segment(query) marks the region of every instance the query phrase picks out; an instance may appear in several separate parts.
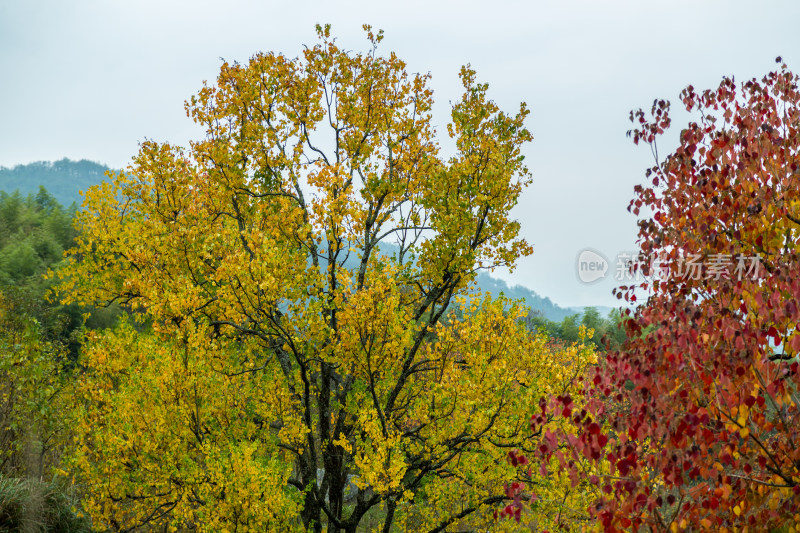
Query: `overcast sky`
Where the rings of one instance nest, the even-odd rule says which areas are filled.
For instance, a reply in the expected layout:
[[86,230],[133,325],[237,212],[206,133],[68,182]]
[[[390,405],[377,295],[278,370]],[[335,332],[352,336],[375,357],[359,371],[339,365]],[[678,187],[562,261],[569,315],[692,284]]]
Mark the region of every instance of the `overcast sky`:
[[[690,83],[700,89],[715,86],[724,74],[743,81],[775,68],[774,58],[780,54],[790,67],[800,72],[800,1],[673,0],[436,2],[432,0],[385,3],[374,1],[327,2],[185,1],[76,1],[0,0],[0,166],[64,158],[95,160],[113,167],[123,168],[145,138],[182,144],[199,133],[185,115],[182,102],[215,77],[222,59],[244,61],[257,51],[275,50],[293,57],[315,40],[314,23],[329,23],[344,48],[365,50],[363,22],[385,30],[384,52],[396,51],[414,72],[430,72],[438,105],[434,115],[441,132],[449,117],[447,103],[460,97],[458,67],[471,62],[480,80],[490,83],[490,97],[511,112],[524,100],[532,110],[528,123],[536,140],[525,151],[535,183],[525,192],[515,213],[535,251],[513,274],[495,273],[510,283],[524,285],[564,306],[612,305],[616,254],[635,249],[636,220],[626,209],[634,184],[644,181],[644,170],[653,163],[647,148],[634,146],[626,137],[629,111],[662,97],[675,101],[681,89]],[[607,278],[589,286],[578,281],[575,264],[578,253],[588,246],[611,260]],[[676,112],[674,125],[680,127],[682,116]]]

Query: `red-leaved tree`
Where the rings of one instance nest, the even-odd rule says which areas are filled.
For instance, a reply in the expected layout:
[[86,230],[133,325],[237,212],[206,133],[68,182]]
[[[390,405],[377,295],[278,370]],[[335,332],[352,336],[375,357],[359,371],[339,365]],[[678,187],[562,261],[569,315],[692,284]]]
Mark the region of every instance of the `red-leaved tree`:
[[699,92],[689,85],[679,98],[693,118],[681,133],[679,147],[659,161],[656,140],[670,125],[669,102],[656,100],[648,116],[641,110],[631,113],[633,142],[649,144],[657,160],[647,173],[650,183],[636,188],[629,210],[639,216],[640,282],[617,291],[618,297],[634,302],[645,299],[625,321],[629,340],[584,378],[582,397],[557,396],[532,418],[534,426],[554,415],[569,418],[568,431],[544,434],[536,459],[544,464],[556,457],[580,485],[599,494],[590,511],[606,531],[767,530],[791,531],[800,520],[800,404],[798,361],[800,338],[800,101],[797,78],[778,57],[779,70],[741,84],[725,77],[716,89]]

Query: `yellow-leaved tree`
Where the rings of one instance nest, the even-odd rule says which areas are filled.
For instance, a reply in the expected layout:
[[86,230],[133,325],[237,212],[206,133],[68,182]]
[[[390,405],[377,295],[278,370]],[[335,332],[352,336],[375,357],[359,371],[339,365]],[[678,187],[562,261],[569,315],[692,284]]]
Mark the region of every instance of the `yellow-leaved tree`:
[[[457,147],[451,157],[442,157],[431,121],[432,94],[426,75],[410,75],[400,58],[376,54],[382,35],[365,27],[372,48],[360,55],[338,49],[328,27],[317,27],[319,42],[294,60],[274,53],[258,53],[246,64],[223,64],[216,85],[207,85],[185,105],[188,115],[206,130],[205,136],[186,149],[145,141],[128,171],[89,191],[78,221],[81,236],[61,276],[65,299],[96,303],[123,302],[148,326],[142,333],[128,323],[88,338],[81,361],[87,370],[78,383],[74,472],[87,488],[85,507],[96,525],[114,530],[163,527],[199,531],[441,531],[457,529],[521,527],[511,520],[493,524],[493,510],[508,497],[502,487],[520,474],[507,460],[508,450],[524,449],[530,438],[529,409],[544,395],[564,389],[594,354],[577,346],[554,350],[524,327],[517,307],[469,292],[477,270],[500,266],[513,268],[517,258],[532,252],[509,213],[529,179],[519,148],[532,138],[523,123],[528,112],[523,104],[516,114],[501,113],[468,67],[461,70],[464,97],[453,106],[448,132]],[[559,492],[542,480],[541,509],[547,508],[547,494]]]

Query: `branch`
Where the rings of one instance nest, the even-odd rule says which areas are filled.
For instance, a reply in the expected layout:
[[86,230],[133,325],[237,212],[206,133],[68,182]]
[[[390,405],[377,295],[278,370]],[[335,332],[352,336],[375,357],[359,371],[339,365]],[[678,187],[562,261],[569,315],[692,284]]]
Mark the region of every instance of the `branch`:
[[[452,523],[463,518],[477,510],[478,506],[472,506],[442,522],[436,527],[428,531],[428,533],[438,533],[443,531]],[[484,499],[481,503],[485,505],[491,505],[499,503],[506,500],[507,496],[494,496]]]

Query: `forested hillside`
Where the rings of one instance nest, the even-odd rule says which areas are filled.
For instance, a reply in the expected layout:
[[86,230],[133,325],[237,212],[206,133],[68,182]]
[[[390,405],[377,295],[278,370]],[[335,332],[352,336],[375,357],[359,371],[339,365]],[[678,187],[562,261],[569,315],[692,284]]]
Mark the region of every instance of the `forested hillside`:
[[79,205],[83,201],[78,191],[86,191],[90,186],[100,183],[104,178],[105,172],[110,169],[102,164],[87,160],[73,161],[65,158],[54,162],[39,161],[21,165],[17,165],[12,168],[0,166],[0,190],[10,193],[18,191],[24,196],[30,193],[36,194],[40,186],[44,186],[51,195],[64,207],[69,207],[73,202]]
[[[82,313],[89,310],[73,305],[65,306],[49,301],[46,296],[52,284],[42,276],[63,262],[63,252],[74,244],[76,233],[73,227],[74,208],[65,209],[41,186],[36,193],[23,196],[18,192],[10,194],[0,191],[0,531],[59,531],[75,533],[89,531],[88,520],[77,516],[74,490],[64,480],[53,478],[53,469],[61,464],[59,458],[69,437],[69,424],[64,402],[68,397],[81,339]],[[115,317],[109,315],[108,326]]]

